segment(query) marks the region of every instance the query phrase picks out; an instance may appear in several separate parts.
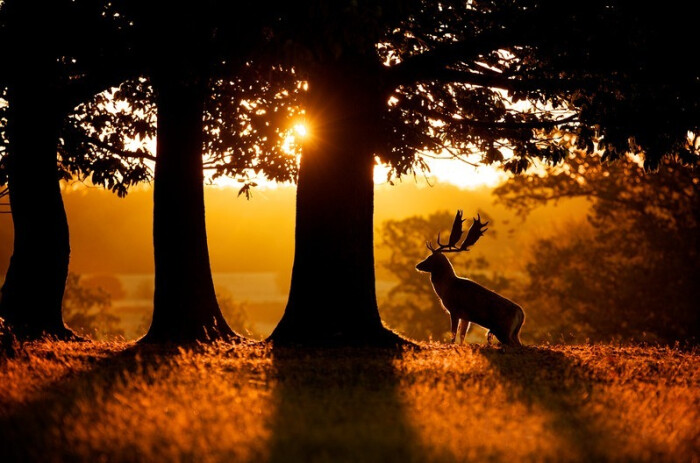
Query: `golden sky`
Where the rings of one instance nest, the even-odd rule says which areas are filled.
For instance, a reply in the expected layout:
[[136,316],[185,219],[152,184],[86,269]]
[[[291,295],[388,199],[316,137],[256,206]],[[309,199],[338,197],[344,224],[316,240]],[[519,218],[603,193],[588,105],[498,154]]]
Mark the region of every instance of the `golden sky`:
[[[213,272],[259,272],[263,271],[290,272],[293,258],[295,203],[295,187],[287,185],[274,188],[260,187],[255,189],[250,200],[237,196],[237,188],[210,186],[205,187],[207,229]],[[71,270],[78,273],[151,273],[153,269],[152,236],[152,190],[148,187],[137,188],[123,199],[101,188],[66,188],[64,197],[70,228],[72,253]],[[464,209],[465,215],[471,216],[481,209],[495,218],[494,235],[480,242],[479,250],[492,255],[494,259],[507,265],[509,253],[519,252],[520,242],[539,229],[546,230],[552,222],[582,215],[584,208],[564,206],[538,211],[524,224],[520,224],[510,211],[494,203],[490,187],[460,188],[446,181],[438,181],[431,187],[422,179],[407,178],[393,185],[377,184],[375,203],[375,225],[377,229],[387,219],[400,219],[415,215],[426,215],[438,210]],[[4,274],[12,249],[12,225],[10,214],[0,214],[0,271]],[[514,228],[518,231],[509,238],[507,230]]]

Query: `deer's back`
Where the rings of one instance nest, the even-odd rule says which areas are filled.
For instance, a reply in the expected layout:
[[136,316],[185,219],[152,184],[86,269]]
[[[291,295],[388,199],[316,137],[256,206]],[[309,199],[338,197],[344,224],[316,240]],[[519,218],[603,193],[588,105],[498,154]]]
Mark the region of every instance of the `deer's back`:
[[496,319],[508,319],[523,311],[518,305],[509,300],[471,280],[456,277],[442,289],[440,296],[445,307],[452,313],[486,327],[490,327],[490,321]]

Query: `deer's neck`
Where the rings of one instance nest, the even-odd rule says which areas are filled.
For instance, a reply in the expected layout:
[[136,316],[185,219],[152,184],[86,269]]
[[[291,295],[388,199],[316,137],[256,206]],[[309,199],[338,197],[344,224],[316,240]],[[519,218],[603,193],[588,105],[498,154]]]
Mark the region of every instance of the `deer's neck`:
[[447,288],[457,277],[452,266],[446,258],[444,262],[440,262],[433,270],[431,274],[431,281],[438,295],[442,296],[445,292]]

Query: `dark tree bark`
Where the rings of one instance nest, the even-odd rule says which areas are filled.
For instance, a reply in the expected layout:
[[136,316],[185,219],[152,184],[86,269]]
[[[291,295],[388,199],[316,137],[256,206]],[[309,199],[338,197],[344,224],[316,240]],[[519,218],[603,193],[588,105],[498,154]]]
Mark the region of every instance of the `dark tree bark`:
[[308,109],[312,126],[310,139],[305,143],[299,173],[296,206],[295,256],[289,297],[284,316],[270,337],[276,344],[345,345],[396,345],[402,340],[382,325],[376,303],[373,245],[373,209],[374,205],[373,154],[378,104],[382,97],[370,91],[361,79],[356,80],[341,70],[326,70],[310,82]]
[[47,335],[64,339],[75,337],[63,323],[61,306],[68,270],[70,250],[68,226],[60,189],[57,167],[57,144],[60,125],[64,114],[57,101],[57,91],[51,76],[51,66],[39,69],[26,64],[24,78],[15,75],[9,86],[9,105],[8,132],[10,147],[8,162],[8,182],[14,230],[14,247],[0,302],[0,314],[18,337],[31,339]]
[[154,222],[155,288],[153,322],[142,342],[181,342],[204,341],[235,336],[223,317],[217,302],[210,267],[204,213],[202,152],[203,140],[203,113],[204,91],[201,85],[168,78],[155,78],[158,114],[157,129],[157,155],[154,183]]

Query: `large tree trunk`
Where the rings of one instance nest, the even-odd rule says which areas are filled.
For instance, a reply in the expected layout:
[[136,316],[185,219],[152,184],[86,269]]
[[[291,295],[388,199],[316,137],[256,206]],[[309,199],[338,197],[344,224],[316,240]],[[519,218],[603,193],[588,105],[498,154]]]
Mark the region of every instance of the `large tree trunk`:
[[158,114],[157,131],[157,155],[154,184],[154,221],[155,287],[153,320],[144,342],[181,342],[203,341],[235,336],[223,317],[216,299],[209,260],[204,211],[202,153],[203,139],[203,102],[204,94],[201,85],[166,79],[155,79]]
[[50,78],[40,79],[52,74],[45,69],[29,69],[29,79],[14,78],[9,89],[9,110],[8,131],[10,146],[8,162],[8,182],[14,230],[14,247],[0,302],[0,316],[4,318],[16,335],[22,338],[36,338],[47,335],[65,339],[73,337],[73,333],[64,326],[61,308],[68,270],[70,250],[68,227],[57,172],[57,148],[58,134],[63,115],[58,107],[56,91]]
[[377,96],[367,92],[367,87],[344,73],[331,71],[310,82],[308,111],[310,115],[311,136],[304,145],[299,173],[296,206],[295,256],[289,297],[284,316],[270,337],[277,344],[342,345],[386,345],[400,343],[400,338],[382,326],[376,302],[373,246],[373,217],[374,195],[373,172],[373,143],[377,111]]

